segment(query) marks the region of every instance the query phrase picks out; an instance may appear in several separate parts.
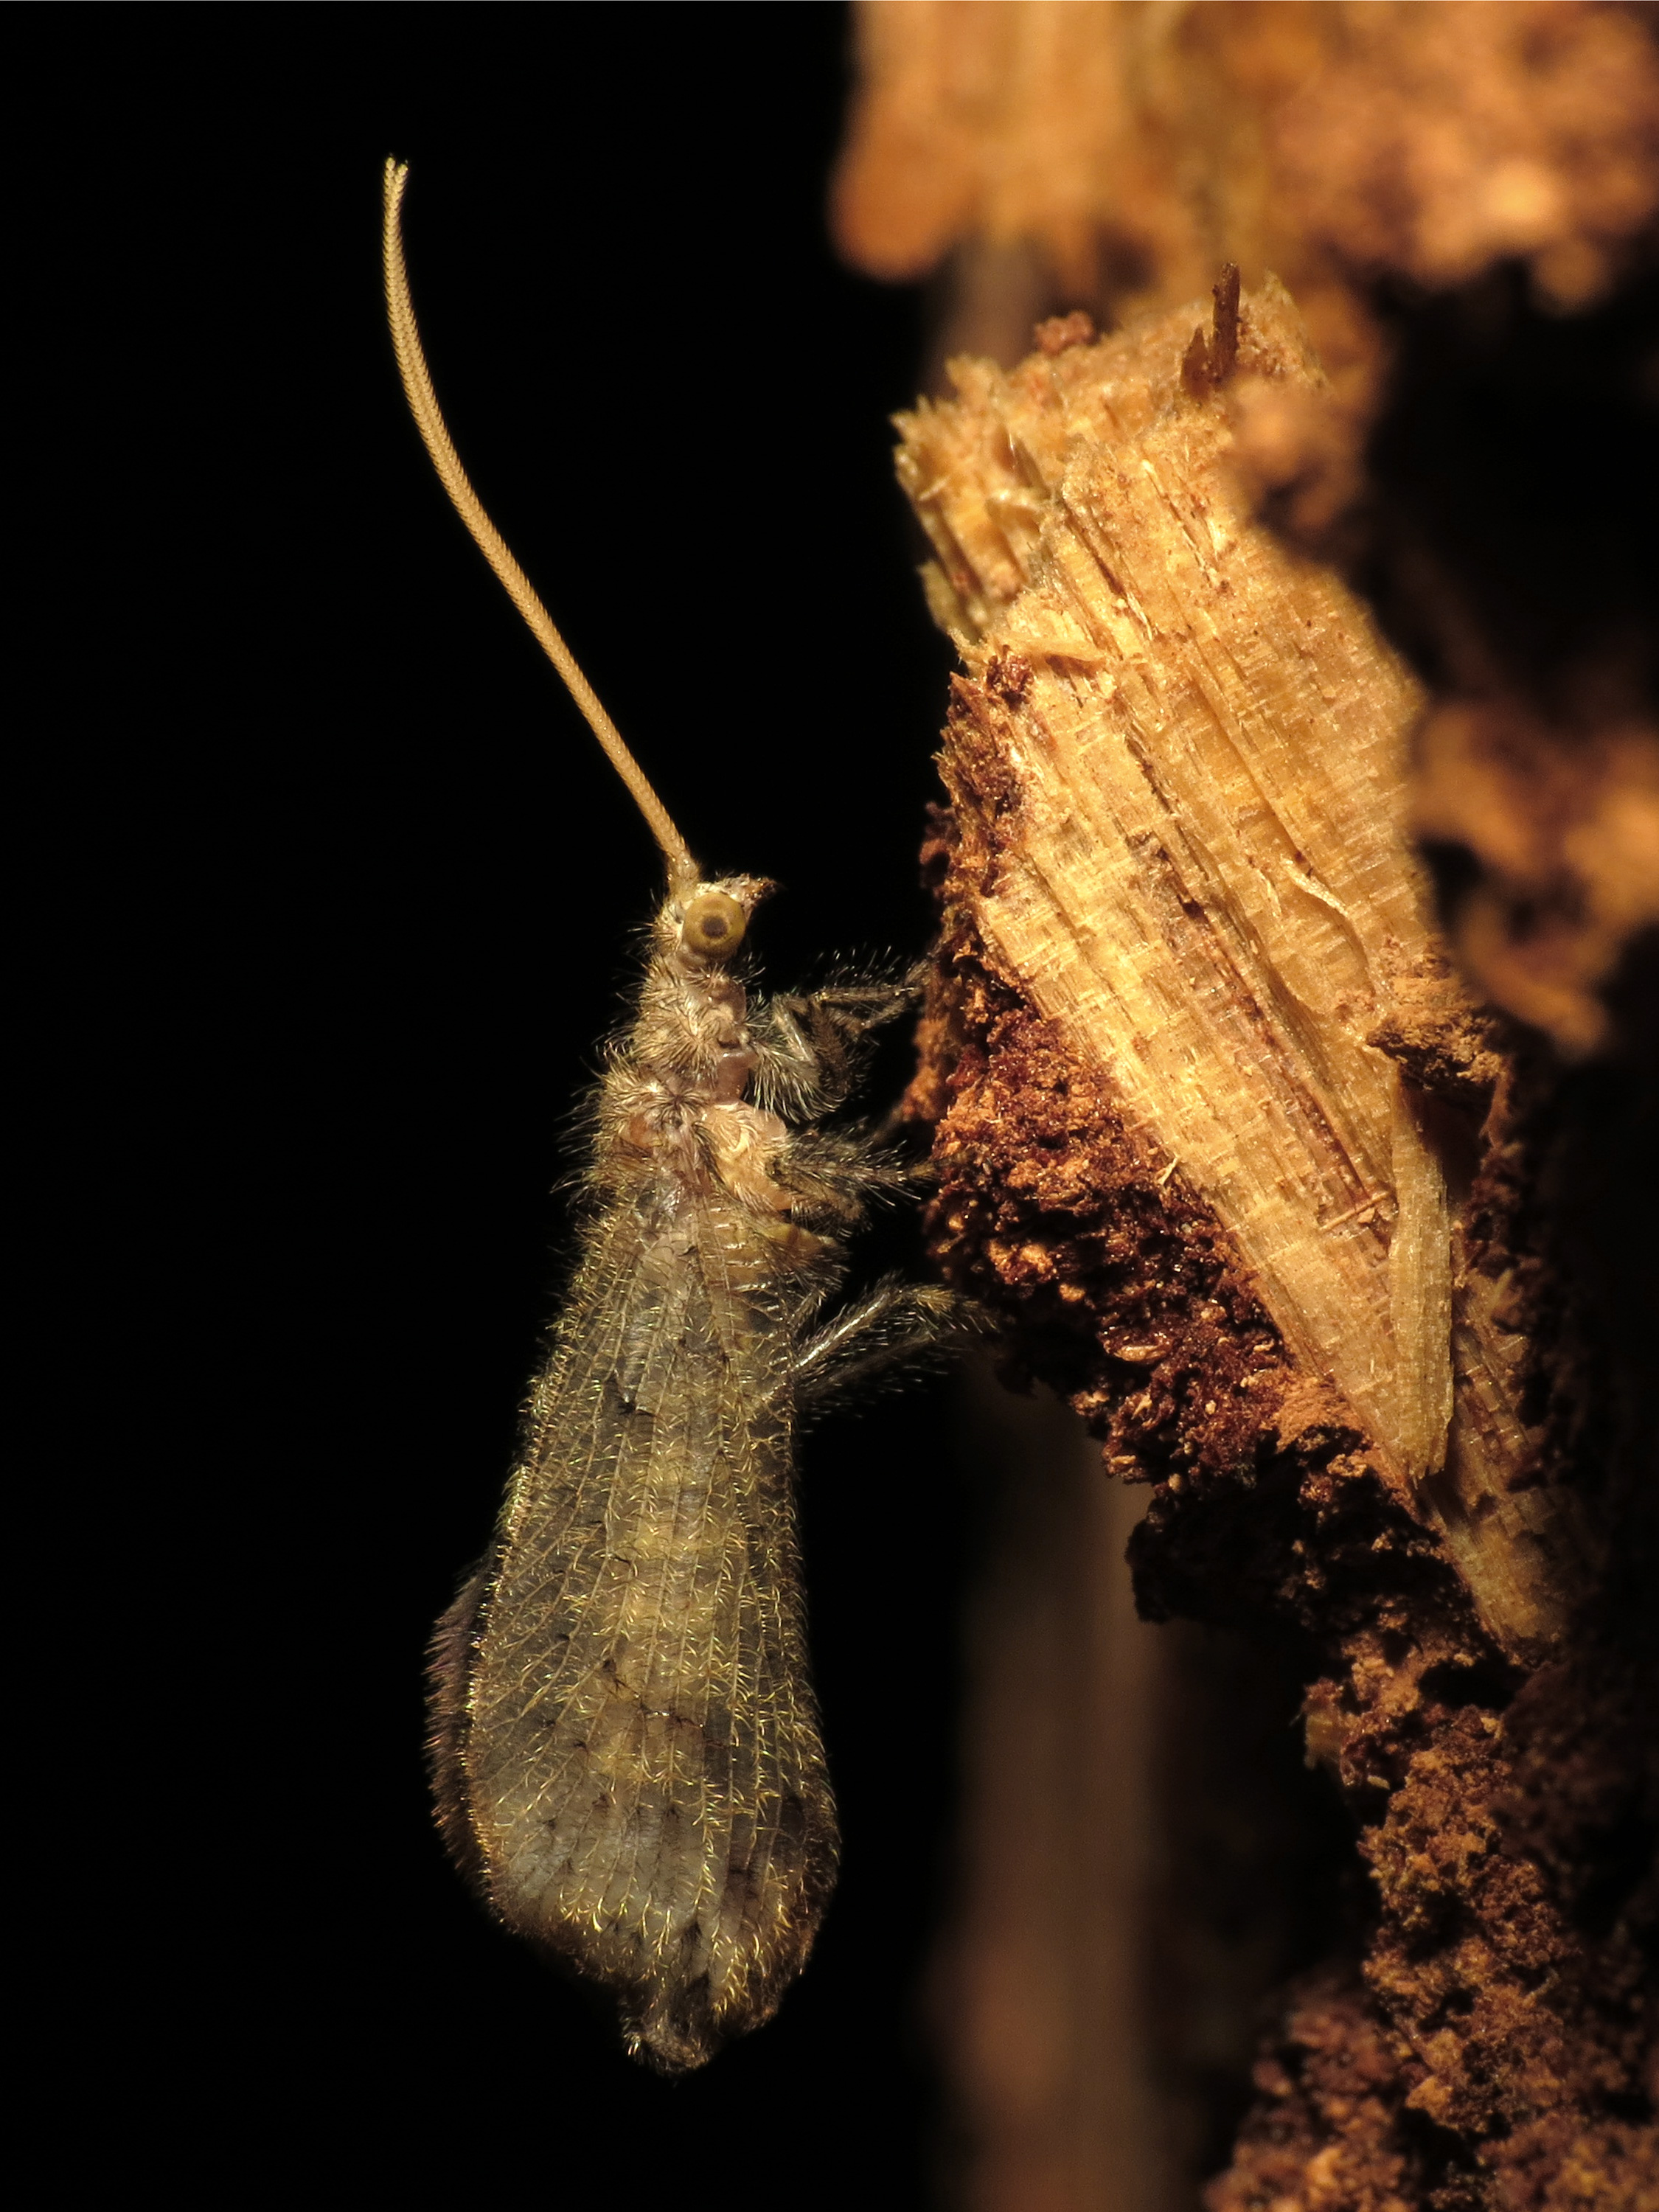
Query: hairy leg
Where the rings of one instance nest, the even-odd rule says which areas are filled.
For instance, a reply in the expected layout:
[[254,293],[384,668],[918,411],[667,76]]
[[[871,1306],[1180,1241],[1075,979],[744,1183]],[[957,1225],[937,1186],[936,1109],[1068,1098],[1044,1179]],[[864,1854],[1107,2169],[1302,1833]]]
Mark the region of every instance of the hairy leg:
[[870,1035],[913,1009],[920,994],[915,980],[841,981],[808,995],[781,994],[769,1002],[760,1030],[761,1058],[755,1079],[757,1096],[793,1115],[812,1117],[835,1109],[853,1091],[868,1056]]
[[790,1378],[799,1411],[812,1413],[883,1377],[939,1365],[966,1344],[986,1337],[992,1326],[981,1310],[943,1286],[915,1285],[893,1276],[840,1310],[797,1348]]

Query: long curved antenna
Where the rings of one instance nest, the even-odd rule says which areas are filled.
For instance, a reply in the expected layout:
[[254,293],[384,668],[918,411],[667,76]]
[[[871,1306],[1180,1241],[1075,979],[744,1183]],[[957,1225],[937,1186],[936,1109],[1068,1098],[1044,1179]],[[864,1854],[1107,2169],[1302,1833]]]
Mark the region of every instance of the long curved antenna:
[[400,208],[409,174],[409,167],[388,157],[384,172],[384,252],[386,289],[392,337],[408,401],[434,467],[457,511],[529,627],[560,673],[568,690],[643,814],[667,861],[671,882],[677,886],[696,882],[700,873],[686,844],[587,680],[520,567],[492,523],[467,478],[441,412],[420,340],[407,279],[400,230]]

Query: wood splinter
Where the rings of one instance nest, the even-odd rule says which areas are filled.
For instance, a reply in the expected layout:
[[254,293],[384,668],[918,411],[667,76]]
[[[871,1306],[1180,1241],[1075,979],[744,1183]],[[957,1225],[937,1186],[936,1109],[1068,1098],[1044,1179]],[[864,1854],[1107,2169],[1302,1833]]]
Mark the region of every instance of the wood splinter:
[[[963,654],[941,762],[951,805],[942,849],[945,951],[916,1099],[939,1120],[937,1242],[959,1275],[1021,1292],[1021,1260],[974,1237],[951,1107],[984,1060],[992,1000],[1038,1019],[1079,1080],[1096,1087],[1121,1121],[1117,1163],[1127,1182],[1158,1189],[1227,1255],[1228,1297],[1167,1298],[1160,1386],[1139,1430],[1103,1384],[1087,1407],[1119,1439],[1119,1471],[1155,1474],[1218,1462],[1319,1401],[1454,1564],[1489,1635],[1510,1656],[1536,1659],[1552,1647],[1581,1578],[1581,1538],[1561,1493],[1522,1486],[1533,1445],[1516,1407],[1522,1341],[1504,1325],[1505,1285],[1473,1264],[1468,1206],[1480,1115],[1501,1063],[1444,966],[1407,836],[1407,742],[1421,694],[1343,583],[1255,521],[1231,463],[1239,410],[1319,391],[1323,381],[1289,297],[1273,280],[1241,301],[1236,268],[1218,283],[1207,337],[1186,307],[1094,343],[1069,330],[1009,373],[976,360],[951,365],[958,396],[901,417],[900,477],[935,550],[925,576],[932,609]],[[1127,1362],[1101,1283],[1048,1285],[1094,1311],[1103,1354]],[[1231,1341],[1218,1405],[1198,1345]]]

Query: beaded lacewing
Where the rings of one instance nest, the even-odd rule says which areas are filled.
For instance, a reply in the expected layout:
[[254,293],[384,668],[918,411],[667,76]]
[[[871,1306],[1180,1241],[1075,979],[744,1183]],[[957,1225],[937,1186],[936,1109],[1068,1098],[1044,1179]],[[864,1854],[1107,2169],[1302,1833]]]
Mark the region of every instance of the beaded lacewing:
[[705,877],[471,486],[441,416],[416,326],[400,238],[407,167],[386,162],[384,265],[392,335],[410,407],[448,496],[560,675],[654,834],[667,870],[633,1011],[611,1039],[591,1105],[577,1261],[526,1409],[520,1449],[492,1544],[435,1632],[432,1660],[433,1759],[439,1824],[450,1852],[502,1922],[544,1954],[611,1990],[631,2052],[666,2073],[702,2064],[726,2038],[766,2021],[805,1962],[836,1877],[839,1838],[807,1656],[793,1485],[793,1434],[802,1416],[963,1332],[950,1293],[890,1278],[847,1299],[844,1249],[873,1198],[907,1188],[908,1170],[866,1133],[834,1121],[866,1064],[871,1034],[914,1002],[910,983],[848,977],[811,994],[760,997],[744,946],[753,908],[772,886],[754,876]]

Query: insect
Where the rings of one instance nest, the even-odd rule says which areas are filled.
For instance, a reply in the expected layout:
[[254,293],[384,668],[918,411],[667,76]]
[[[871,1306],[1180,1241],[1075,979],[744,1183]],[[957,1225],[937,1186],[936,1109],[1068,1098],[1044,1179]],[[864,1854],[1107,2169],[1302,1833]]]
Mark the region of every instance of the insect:
[[846,1243],[872,1198],[907,1188],[907,1170],[866,1134],[827,1122],[855,1087],[874,1031],[914,1003],[908,982],[847,979],[808,996],[757,997],[744,949],[752,910],[772,885],[751,875],[705,878],[471,488],[441,415],[415,325],[400,239],[406,168],[388,161],[385,178],[385,277],[393,343],[410,405],[449,497],[561,675],[657,837],[668,872],[632,1017],[611,1040],[591,1109],[579,1257],[526,1414],[495,1540],[435,1632],[432,1667],[433,1755],[439,1824],[451,1853],[510,1929],[614,1992],[629,2051],[665,2073],[702,2064],[726,2038],[769,2019],[805,1961],[836,1878],[839,1837],[807,1657],[793,1490],[793,1434],[803,1413],[971,1328],[951,1292],[893,1279],[839,1306]]

